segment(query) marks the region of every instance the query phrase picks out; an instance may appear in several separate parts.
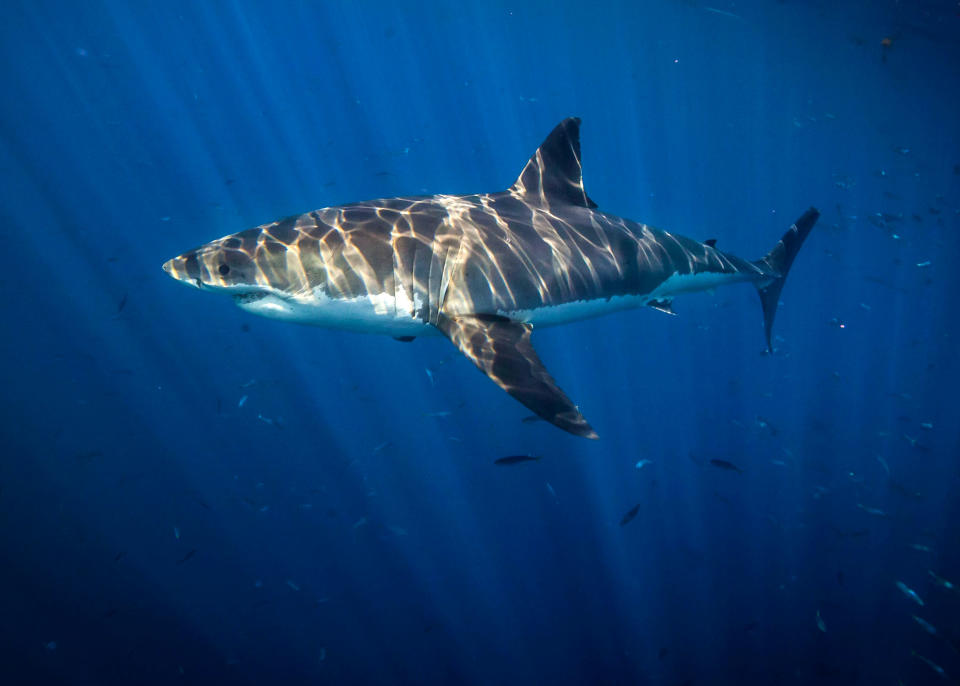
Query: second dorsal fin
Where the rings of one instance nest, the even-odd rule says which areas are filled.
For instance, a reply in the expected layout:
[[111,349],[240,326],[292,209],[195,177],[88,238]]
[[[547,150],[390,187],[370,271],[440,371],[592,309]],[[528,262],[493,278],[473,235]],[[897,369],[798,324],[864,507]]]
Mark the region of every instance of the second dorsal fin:
[[579,135],[580,119],[576,117],[570,117],[558,124],[532,156],[510,190],[514,193],[524,196],[538,203],[548,205],[565,204],[594,208],[598,206],[587,196],[583,185]]

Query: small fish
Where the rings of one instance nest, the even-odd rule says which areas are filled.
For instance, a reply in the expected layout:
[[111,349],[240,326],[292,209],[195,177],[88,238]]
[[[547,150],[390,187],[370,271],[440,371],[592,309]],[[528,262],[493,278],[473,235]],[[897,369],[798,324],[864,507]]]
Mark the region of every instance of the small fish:
[[433,412],[427,412],[422,415],[425,417],[442,418],[450,416],[453,413],[450,411],[437,411]]
[[180,538],[180,531],[178,527],[173,527],[173,531],[176,539],[179,540]]
[[710,7],[704,7],[703,9],[708,12],[740,20],[743,20],[740,16],[728,11],[716,8]]
[[300,586],[288,578],[285,583],[293,590],[295,591],[299,591],[301,590]]
[[530,424],[543,421],[543,419],[536,415],[529,415],[522,418],[521,422],[525,424]]
[[821,632],[826,633],[827,631],[825,623],[821,616],[819,608],[816,612],[816,626]]
[[244,406],[248,399],[248,395],[244,395],[239,399],[237,407],[241,408]]
[[934,671],[944,678],[948,678],[946,674],[944,669],[929,659],[919,654],[912,650],[912,655],[926,664]]
[[637,515],[641,504],[637,504],[626,513],[622,518],[620,522],[620,526],[624,526],[633,520]]
[[739,474],[744,472],[741,469],[732,463],[726,460],[718,459],[711,459],[710,464],[718,468],[730,471],[733,471]]
[[898,580],[895,586],[909,598],[915,602],[920,606],[924,606],[925,605],[924,601],[920,598],[918,594],[907,586],[903,582]]
[[920,424],[921,428],[925,429],[926,430],[932,430],[933,428],[933,424],[929,422],[921,422]]
[[639,470],[648,465],[653,463],[653,461],[651,460],[645,459],[641,459],[635,464],[635,468]]
[[885,517],[887,516],[886,512],[878,508],[866,506],[861,503],[857,503],[857,507],[869,514],[874,516]]
[[925,545],[916,543],[909,544],[911,548],[919,551],[929,553],[933,552],[931,548]]
[[366,524],[368,520],[365,516],[359,519],[355,522],[353,523],[352,527],[353,529],[357,529]]
[[755,422],[759,428],[767,430],[773,436],[778,435],[779,431],[776,427],[771,424],[767,419],[761,416],[755,416]]
[[425,368],[425,372],[428,377],[430,381],[431,386],[435,386],[435,383],[432,371],[428,368]]
[[912,617],[925,631],[931,635],[936,636],[937,632],[936,628],[929,623],[923,619],[913,614]]
[[183,564],[192,558],[196,553],[198,549],[191,549],[185,556],[176,562],[177,565]]
[[922,492],[913,490],[898,482],[891,480],[887,483],[891,489],[903,496],[908,497],[914,500],[920,501],[924,500],[924,496]]
[[891,474],[889,467],[887,463],[883,457],[878,455],[876,458],[879,462],[886,472],[889,477]]
[[928,570],[928,574],[932,577],[936,584],[948,590],[953,590],[957,587],[953,583],[939,576],[930,570]]
[[550,483],[546,481],[546,487],[551,496],[556,500],[558,500],[558,497],[554,489]]
[[122,297],[117,307],[116,315],[118,315],[122,312],[126,305],[128,300],[128,294],[129,293],[125,292]]
[[926,261],[920,262],[915,265],[919,268],[925,268],[931,266],[932,262],[928,260]]
[[388,447],[392,445],[392,441],[384,441],[378,445],[373,449],[372,453],[375,454]]
[[501,466],[509,466],[532,461],[538,461],[541,459],[539,456],[519,455],[509,456],[500,458],[495,460],[493,464]]
[[122,558],[126,556],[127,552],[125,551],[121,551],[116,554],[114,558],[114,562],[119,562]]

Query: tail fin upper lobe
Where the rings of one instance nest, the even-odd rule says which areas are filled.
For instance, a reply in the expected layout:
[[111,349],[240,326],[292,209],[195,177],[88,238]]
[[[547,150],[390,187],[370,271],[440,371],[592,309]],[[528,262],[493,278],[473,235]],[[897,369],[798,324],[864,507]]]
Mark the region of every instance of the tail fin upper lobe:
[[763,310],[767,352],[772,352],[771,333],[780,295],[789,270],[804,241],[820,216],[818,209],[810,208],[796,221],[767,255],[753,264],[776,275],[772,280],[756,283]]

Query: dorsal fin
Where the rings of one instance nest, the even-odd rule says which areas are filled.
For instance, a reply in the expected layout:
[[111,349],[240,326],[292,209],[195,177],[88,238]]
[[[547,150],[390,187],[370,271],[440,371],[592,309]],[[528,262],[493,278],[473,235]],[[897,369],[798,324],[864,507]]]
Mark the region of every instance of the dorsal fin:
[[706,239],[703,243],[707,246],[714,248],[716,247],[717,239],[713,238],[709,238],[711,239]]
[[580,118],[570,117],[558,124],[532,156],[510,190],[515,193],[531,197],[543,204],[569,204],[591,208],[598,207],[587,195],[583,186],[579,136]]

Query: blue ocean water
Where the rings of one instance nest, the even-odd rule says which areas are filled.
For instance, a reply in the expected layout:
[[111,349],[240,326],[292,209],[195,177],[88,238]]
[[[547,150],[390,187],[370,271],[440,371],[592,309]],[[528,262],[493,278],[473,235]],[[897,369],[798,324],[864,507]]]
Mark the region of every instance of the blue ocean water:
[[[0,464],[0,678],[4,683],[657,684],[933,684],[960,678],[960,590],[960,430],[956,262],[960,254],[960,17],[956,2],[785,2],[706,0],[636,3],[6,2],[0,10],[0,280],[3,297],[3,458]],[[506,189],[554,124],[571,115],[581,116],[585,188],[603,210],[700,239],[750,259],[760,257],[809,205],[824,213],[791,270],[774,330],[776,353],[764,357],[761,313],[754,290],[746,285],[676,299],[676,318],[646,308],[536,332],[541,359],[601,436],[590,442],[535,421],[441,337],[406,342],[257,319],[219,297],[184,288],[160,271],[163,261],[203,242],[291,214],[373,197]],[[523,453],[542,457],[538,462],[502,467],[493,460]]]

